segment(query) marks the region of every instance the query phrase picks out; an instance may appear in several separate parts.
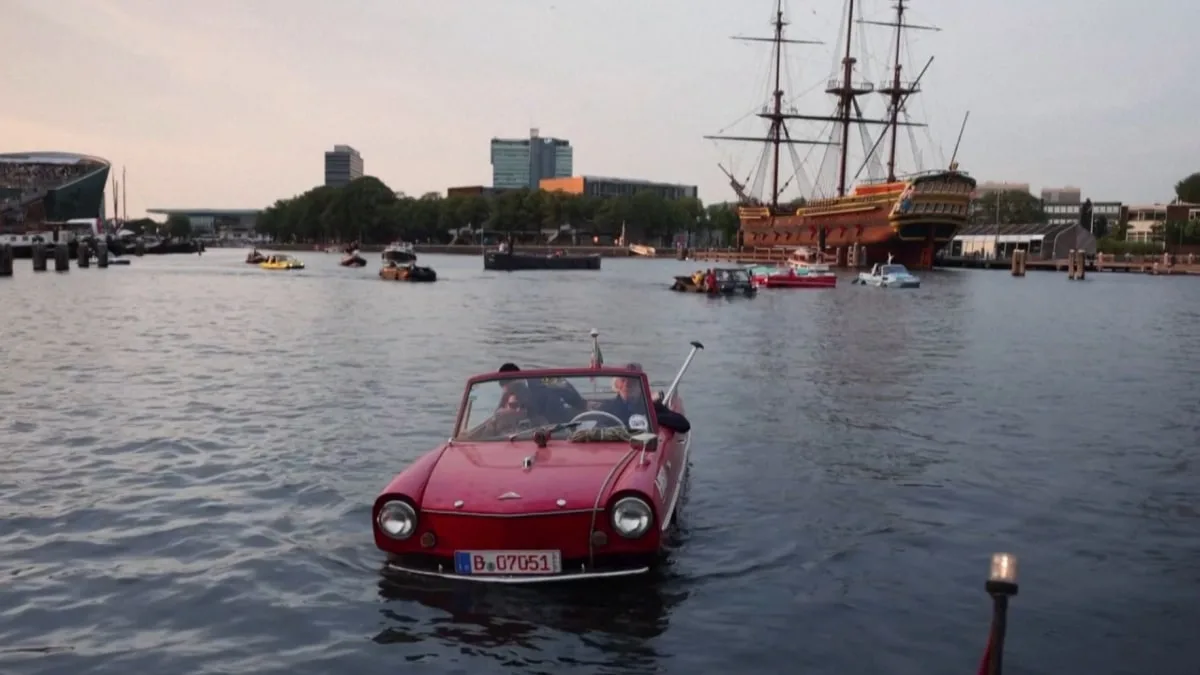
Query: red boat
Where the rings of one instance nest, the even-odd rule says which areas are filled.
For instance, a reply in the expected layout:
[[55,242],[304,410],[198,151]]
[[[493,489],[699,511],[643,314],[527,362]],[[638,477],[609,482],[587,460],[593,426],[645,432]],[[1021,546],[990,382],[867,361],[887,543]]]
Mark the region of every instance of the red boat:
[[774,288],[836,288],[837,276],[823,260],[817,251],[798,247],[788,259],[786,268],[780,268],[765,266],[757,266],[749,269],[754,283],[757,287]]
[[[687,472],[690,433],[677,433],[659,424],[648,378],[640,369],[603,367],[596,331],[592,331],[594,356],[590,367],[525,370],[476,375],[466,383],[451,439],[420,458],[393,479],[373,503],[372,518],[376,546],[387,553],[390,567],[413,574],[486,582],[531,583],[644,574],[661,561]],[[693,341],[692,350],[661,401],[670,411],[683,412],[677,385],[702,344]]]

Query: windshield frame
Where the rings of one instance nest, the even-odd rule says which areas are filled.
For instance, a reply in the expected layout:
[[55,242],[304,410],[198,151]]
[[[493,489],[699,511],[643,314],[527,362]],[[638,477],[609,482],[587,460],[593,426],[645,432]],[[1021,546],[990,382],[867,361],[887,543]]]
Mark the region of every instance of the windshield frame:
[[585,378],[610,379],[615,377],[632,378],[640,384],[647,409],[646,415],[649,425],[648,433],[659,434],[659,427],[653,403],[653,398],[647,375],[643,372],[616,367],[603,367],[601,368],[569,368],[528,370],[490,373],[478,375],[469,378],[460,397],[460,401],[456,414],[451,436],[451,441],[468,442],[498,442],[494,440],[474,441],[467,441],[461,437],[464,432],[462,428],[465,418],[469,396],[474,386],[491,382],[547,378]]

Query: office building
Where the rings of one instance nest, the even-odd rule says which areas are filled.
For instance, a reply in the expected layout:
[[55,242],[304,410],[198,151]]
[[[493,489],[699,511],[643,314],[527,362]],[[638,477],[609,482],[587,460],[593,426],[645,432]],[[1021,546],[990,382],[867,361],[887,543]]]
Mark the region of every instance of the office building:
[[656,182],[642,180],[589,176],[543,179],[540,184],[541,189],[548,191],[558,191],[570,194],[591,196],[599,198],[628,197],[640,192],[653,192],[663,199],[674,200],[685,198],[696,198],[698,194],[697,186]]
[[325,180],[324,184],[328,187],[342,187],[354,180],[363,176],[363,159],[358,151],[347,145],[335,145],[332,151],[325,152]]
[[500,189],[537,189],[543,179],[570,177],[573,171],[573,151],[568,140],[539,136],[539,129],[533,128],[528,139],[506,139],[492,138],[491,143],[491,162],[493,173],[492,187]]
[[1078,204],[1082,202],[1081,188],[1068,186],[1060,188],[1043,188],[1041,191],[1041,198],[1044,204]]
[[979,182],[972,195],[972,199],[977,199],[985,195],[998,192],[1011,192],[1015,191],[1031,193],[1030,187],[1029,183],[1006,182],[992,181]]

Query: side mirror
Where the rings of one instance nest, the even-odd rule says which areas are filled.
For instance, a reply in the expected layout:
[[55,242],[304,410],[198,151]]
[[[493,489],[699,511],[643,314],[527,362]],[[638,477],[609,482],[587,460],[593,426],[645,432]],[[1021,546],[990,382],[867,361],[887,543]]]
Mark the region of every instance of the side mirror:
[[630,445],[632,449],[649,453],[657,452],[658,444],[658,439],[657,435],[648,432],[644,432],[631,437],[630,441]]

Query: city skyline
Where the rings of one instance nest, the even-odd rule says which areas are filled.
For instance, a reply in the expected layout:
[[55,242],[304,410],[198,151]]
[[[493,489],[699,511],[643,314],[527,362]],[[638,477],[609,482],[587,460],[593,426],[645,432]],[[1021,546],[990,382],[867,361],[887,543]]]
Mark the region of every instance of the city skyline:
[[[414,2],[361,0],[352,12],[311,0],[164,4],[149,0],[66,0],[53,4],[15,0],[0,31],[8,50],[33,56],[2,62],[7,106],[0,113],[2,151],[57,150],[98,155],[128,169],[129,215],[136,218],[152,203],[258,208],[323,183],[314,157],[341,142],[372,158],[367,173],[410,195],[491,181],[486,139],[517,137],[533,126],[570,141],[576,152],[575,172],[698,185],[706,203],[734,198],[716,164],[733,156],[740,175],[753,163],[757,148],[716,148],[701,137],[719,131],[761,99],[766,48],[730,41],[729,35],[767,35],[772,1],[672,0],[602,9],[594,4],[529,0],[500,7],[477,0],[435,7]],[[971,111],[958,160],[979,181],[1020,181],[1039,187],[1079,186],[1087,196],[1133,203],[1169,202],[1175,182],[1194,171],[1200,136],[1188,119],[1199,95],[1185,89],[1189,18],[1200,18],[1200,7],[1148,0],[1133,7],[1112,2],[1035,4],[1028,0],[976,7],[944,0],[914,0],[911,21],[940,26],[944,32],[913,37],[917,52],[934,56],[915,117],[926,122],[942,156],[950,155],[964,114]],[[787,2],[792,38],[822,40],[828,44],[789,53],[793,94],[827,78],[842,2]],[[1156,35],[1155,50],[1114,49],[1145,31]],[[887,0],[863,0],[863,17],[887,20]],[[828,102],[817,92],[796,106],[819,112]],[[497,39],[529,33],[538,40]]]

